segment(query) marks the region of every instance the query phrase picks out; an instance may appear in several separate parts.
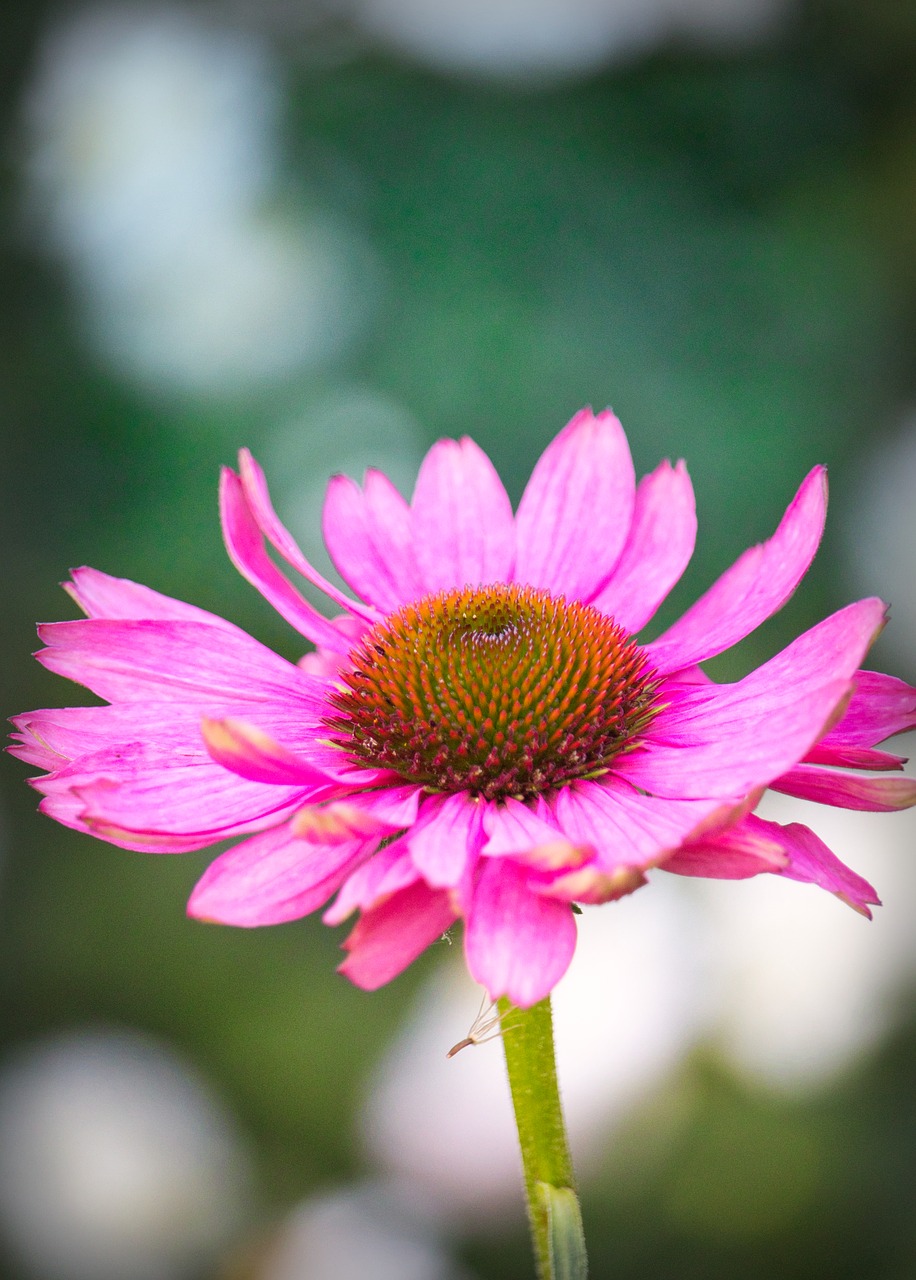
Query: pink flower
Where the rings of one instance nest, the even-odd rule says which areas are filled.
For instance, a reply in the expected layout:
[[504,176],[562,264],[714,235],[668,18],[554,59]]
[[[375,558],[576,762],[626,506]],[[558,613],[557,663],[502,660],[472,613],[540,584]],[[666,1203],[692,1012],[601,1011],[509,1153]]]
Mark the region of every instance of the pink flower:
[[[292,920],[324,906],[331,925],[359,911],[341,970],[365,989],[388,982],[461,916],[469,971],[489,991],[527,1007],[549,993],[569,965],[577,937],[573,904],[606,902],[636,890],[654,867],[684,875],[737,878],[768,872],[823,886],[866,915],[877,899],[871,886],[839,861],[807,826],[766,822],[752,813],[766,787],[830,805],[885,811],[916,803],[916,786],[876,743],[916,724],[916,691],[892,677],[858,670],[887,612],[879,599],[860,600],[827,618],[734,685],[712,683],[697,665],[735,644],[785,603],[815,555],[826,513],[824,469],[809,473],[769,542],[749,549],[669,630],[646,644],[635,640],[690,561],[697,526],[686,468],[664,462],[636,486],[627,441],[614,415],[578,413],[540,458],[515,514],[491,462],[470,439],[440,441],[426,455],[410,505],[380,472],[369,471],[362,488],[342,475],[331,480],[323,513],[328,552],[357,599],[338,591],[307,562],[271,507],[262,472],[247,451],[221,481],[222,522],[228,550],[238,569],[316,649],[294,666],[217,616],[130,582],[79,568],[67,588],[89,618],[41,626],[43,665],[86,686],[109,705],[33,712],[16,718],[17,755],[41,768],[42,809],[60,822],[133,850],[182,853],[234,836],[246,837],[213,861],[190,897],[190,915],[245,927]],[[264,539],[289,564],[344,612],[331,621],[310,605],[265,550]]]

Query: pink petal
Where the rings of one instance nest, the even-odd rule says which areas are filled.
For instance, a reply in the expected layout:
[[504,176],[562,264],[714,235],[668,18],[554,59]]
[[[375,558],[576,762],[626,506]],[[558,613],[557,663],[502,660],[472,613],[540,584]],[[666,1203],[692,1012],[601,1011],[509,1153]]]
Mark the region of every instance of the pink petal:
[[346,656],[340,653],[336,653],[319,647],[315,650],[307,652],[298,660],[297,665],[308,674],[323,677],[334,677],[340,670],[346,661]]
[[204,710],[231,703],[235,708],[282,701],[298,706],[303,716],[316,717],[326,708],[324,694],[326,683],[305,673],[241,631],[231,631],[196,622],[87,620],[40,625],[39,636],[49,646],[35,656],[47,669],[86,686],[98,696],[112,702],[149,700],[195,705]]
[[135,743],[80,759],[66,769],[33,784],[50,798],[65,791],[78,795],[83,803],[82,822],[94,833],[121,843],[136,842],[147,845],[150,837],[177,836],[192,842],[184,847],[203,847],[227,836],[249,832],[276,821],[312,797],[303,786],[268,786],[238,777],[209,760],[204,752],[201,758],[167,758],[163,752],[150,744]]
[[512,798],[508,798],[504,803],[488,805],[484,817],[484,825],[488,838],[481,851],[485,857],[510,857],[536,870],[550,872],[576,868],[593,856],[594,851],[588,844],[576,845],[564,836],[554,823],[547,820],[549,812],[544,805],[538,813]]
[[746,551],[682,617],[647,648],[654,665],[663,672],[679,670],[720,653],[751,632],[786,602],[806,571],[819,545],[826,513],[826,473],[822,467],[815,467],[805,479],[771,539]]
[[357,867],[342,886],[337,898],[324,914],[323,921],[331,926],[341,923],[356,909],[366,911],[398,891],[418,882],[421,877],[412,860],[406,840],[400,839],[382,847],[369,859]]
[[620,558],[609,579],[589,603],[608,614],[631,633],[637,632],[648,622],[684,572],[693,554],[697,525],[693,488],[683,461],[673,467],[667,460],[641,481],[637,489],[632,527]]
[[594,416],[587,408],[576,415],[543,453],[522,496],[516,519],[518,549],[514,580],[563,595],[572,600],[590,600],[612,573],[629,534],[634,507],[635,476],[628,445],[620,423],[608,409]]
[[284,825],[251,838],[222,854],[207,869],[193,891],[187,907],[189,916],[218,923],[247,927],[276,924],[300,918],[323,905],[355,866],[371,852],[373,842],[360,837],[333,845],[311,843],[293,836],[288,826]]
[[347,665],[349,650],[356,645],[366,633],[366,626],[363,620],[347,615],[340,615],[331,619],[331,625],[341,634],[348,646],[346,653],[318,647],[315,651],[308,652],[299,659],[296,665],[307,674],[326,679],[335,679],[343,666]]
[[[214,831],[178,833],[154,829],[140,831],[100,819],[86,821],[86,800],[81,791],[60,789],[55,791],[53,781],[49,786],[49,794],[39,803],[39,811],[65,826],[103,840],[118,847],[151,854],[179,854],[199,850],[231,836],[246,835],[275,825],[295,811],[297,803],[295,797],[291,802],[243,822],[239,822]],[[112,790],[112,784],[97,783],[100,792],[106,786]]]
[[[79,797],[65,788],[59,788],[40,802],[38,808],[40,812],[67,827],[88,834],[92,834],[81,819],[86,805]],[[190,850],[182,848],[177,851],[185,852]],[[188,848],[196,848],[200,846],[193,845]]]
[[347,839],[361,838],[365,839],[374,834],[380,838],[391,831],[390,827],[379,821],[361,806],[353,804],[349,799],[307,805],[299,810],[289,824],[292,834],[298,838],[308,840],[317,845],[336,845]]
[[234,632],[239,632],[239,628],[216,614],[159,593],[145,586],[126,579],[113,577],[88,567],[81,567],[71,571],[72,582],[63,584],[65,590],[90,618],[105,618],[115,620],[161,620],[202,622]]
[[849,746],[845,747],[824,747],[822,738],[804,757],[804,763],[818,764],[874,771],[900,770],[907,761],[907,757],[903,757],[871,748]]
[[872,747],[892,736],[916,728],[916,690],[905,682],[889,675],[860,670],[856,676],[853,696],[842,718],[821,741],[820,747],[844,749],[851,746]]
[[437,888],[452,888],[458,885],[466,873],[469,863],[475,859],[483,837],[481,824],[483,805],[462,792],[445,796],[434,796],[425,800],[420,809],[417,821],[406,838],[414,864],[430,886]]
[[904,809],[916,805],[916,778],[906,777],[880,778],[843,774],[813,765],[800,764],[786,772],[770,784],[772,789],[792,796],[838,807],[877,812],[889,812]]
[[850,689],[850,683],[859,663],[883,624],[885,605],[879,600],[865,600],[841,610],[799,637],[782,652],[741,681],[731,685],[662,685],[658,697],[672,700],[646,730],[644,748],[615,760],[614,772],[652,794],[675,797],[736,796],[764,786],[797,763],[818,740]]
[[[303,720],[297,728],[291,725],[291,732],[275,735],[278,739],[282,736],[284,745],[325,773],[337,779],[350,791],[360,791],[368,789],[403,786],[403,779],[393,771],[363,767],[351,762],[346,752],[319,735],[327,731],[322,722],[308,722]],[[265,718],[264,726],[269,732],[270,728]],[[259,726],[262,720],[258,717]]]
[[594,905],[617,900],[628,895],[647,883],[646,877],[637,869],[622,866],[611,872],[603,871],[593,863],[539,885],[529,882],[539,894],[571,903]]
[[52,763],[48,767],[53,771],[60,770],[74,761],[91,757],[105,750],[117,751],[127,744],[159,745],[158,758],[178,760],[196,756],[203,762],[206,758],[197,715],[173,704],[126,703],[115,706],[98,706],[41,710],[17,716],[14,722],[24,730],[23,736],[33,737],[47,752]]
[[294,835],[321,843],[335,843],[346,835],[390,834],[409,827],[415,822],[422,790],[413,784],[348,795],[346,799],[316,806],[308,806],[297,813],[290,825]]
[[39,745],[30,741],[24,735],[12,734],[13,743],[5,749],[10,755],[22,761],[30,766],[50,771],[57,767],[54,755]]
[[721,879],[742,879],[752,877],[763,872],[779,872],[786,866],[789,860],[781,842],[770,838],[753,823],[746,819],[736,826],[686,843],[662,864],[664,870],[685,876]]
[[789,858],[789,863],[777,874],[799,881],[814,884],[834,894],[842,901],[867,918],[871,919],[870,905],[880,905],[880,901],[871,885],[839,860],[816,834],[802,824],[781,825],[751,816],[754,826],[775,841],[781,843]]
[[364,913],[343,945],[350,954],[338,969],[357,986],[367,990],[377,989],[398,975],[433,942],[447,931],[456,918],[446,891],[429,889],[425,884],[419,882],[393,894],[378,905]]
[[[68,791],[62,790],[45,797],[39,805],[39,811],[62,825],[83,833],[103,838],[109,843],[129,850],[155,854],[180,854],[196,850],[213,841],[202,841],[198,838],[148,833],[141,837],[135,833],[111,831],[102,833],[86,825],[82,816],[85,810],[85,803],[80,796]],[[279,820],[274,814],[266,822],[254,823],[243,830],[258,830]]]
[[409,505],[386,477],[371,469],[366,475],[364,491],[347,476],[335,476],[329,483],[323,513],[324,539],[332,561],[342,576],[363,599],[387,613],[395,611],[406,603],[428,593],[417,568]]
[[314,643],[336,652],[345,653],[353,646],[336,626],[309,604],[280,571],[264,550],[261,531],[247,502],[241,479],[228,469],[223,470],[220,488],[220,509],[224,540],[231,560],[243,577],[254,586],[287,622]]
[[[297,776],[317,778],[317,785],[275,786],[243,779],[215,762],[205,748],[198,711],[176,702],[141,702],[104,706],[47,710],[20,717],[20,722],[41,744],[48,758],[36,762],[52,769],[51,777],[35,779],[32,784],[48,797],[41,809],[68,825],[87,830],[124,846],[149,851],[183,851],[209,844],[224,836],[259,829],[309,798],[345,789],[341,782],[329,784],[323,772],[301,769]],[[258,704],[268,724],[295,725],[302,712],[288,702],[279,706]]]
[[271,503],[263,471],[246,448],[239,452],[239,468],[244,497],[256,525],[269,542],[296,571],[349,613],[362,618],[371,625],[380,619],[378,611],[349,598],[317,571],[306,559],[295,541],[276,515]]
[[[49,754],[48,768],[56,771],[66,764],[105,749],[117,750],[125,744],[144,743],[149,747],[158,747],[163,761],[186,762],[193,757],[203,762],[208,759],[201,732],[201,709],[192,704],[150,700],[120,703],[114,705],[55,709],[33,712],[16,718],[16,723]],[[315,725],[301,704],[290,697],[274,703],[264,702],[249,705],[243,709],[249,713],[256,709],[259,727],[298,746],[315,731]],[[321,771],[339,776],[342,753],[327,751],[328,762],[332,767]],[[229,714],[242,710],[237,702],[213,702],[212,709],[218,713]],[[314,755],[324,763],[323,753],[316,746]]]
[[465,934],[465,952],[471,976],[485,988],[493,999],[505,995],[520,1008],[529,1007],[546,997],[567,970],[575,948],[577,927],[569,904],[533,893],[527,884],[527,871],[509,859],[492,858],[484,860],[474,894]]
[[719,799],[694,800],[664,799],[641,794],[627,782],[611,776],[599,782],[580,782],[559,790],[554,803],[557,822],[568,838],[582,845],[589,844],[596,850],[595,869],[612,875],[622,868],[644,869],[656,865],[694,831],[717,816],[722,805]]
[[12,723],[22,731],[11,733],[12,744],[7,749],[8,753],[30,765],[50,772],[54,771],[66,763],[66,757],[50,748],[42,739],[40,725],[36,717],[26,714],[12,718]]
[[459,441],[440,440],[429,450],[420,469],[411,506],[415,555],[428,593],[464,586],[508,581],[515,561],[515,529],[511,505],[504,488],[488,456],[466,436]]
[[317,769],[278,743],[268,734],[256,727],[236,718],[212,719],[204,717],[201,722],[201,733],[208,752],[214,761],[243,778],[262,783],[314,788],[334,785],[336,779]]

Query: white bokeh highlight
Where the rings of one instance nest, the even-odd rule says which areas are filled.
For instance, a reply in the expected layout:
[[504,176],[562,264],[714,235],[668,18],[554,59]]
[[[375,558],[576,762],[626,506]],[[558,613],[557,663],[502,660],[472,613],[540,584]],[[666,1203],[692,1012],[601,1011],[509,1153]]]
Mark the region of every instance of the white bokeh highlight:
[[338,0],[338,7],[349,14],[369,35],[443,71],[518,80],[551,80],[578,76],[615,62],[629,59],[658,45],[679,39],[729,47],[754,42],[778,27],[788,8],[788,0],[453,0],[445,5],[437,0]]
[[283,76],[269,48],[254,32],[220,26],[185,8],[134,6],[87,9],[52,26],[44,40],[24,105],[22,130],[28,231],[68,266],[85,333],[99,357],[119,373],[155,390],[205,395],[236,394],[318,365],[337,355],[360,328],[377,281],[373,256],[366,244],[334,216],[297,195],[283,182]]
[[191,1280],[206,1270],[244,1227],[250,1210],[250,1184],[247,1153],[230,1116],[182,1060],[147,1038],[120,1032],[82,1032],[61,1036],[21,1052],[0,1069],[0,1229],[27,1270],[39,1280]]
[[299,1206],[281,1227],[262,1268],[258,1272],[258,1280],[389,1280],[473,1280],[453,1263],[426,1216],[393,1189],[368,1183],[337,1189],[309,1199]]

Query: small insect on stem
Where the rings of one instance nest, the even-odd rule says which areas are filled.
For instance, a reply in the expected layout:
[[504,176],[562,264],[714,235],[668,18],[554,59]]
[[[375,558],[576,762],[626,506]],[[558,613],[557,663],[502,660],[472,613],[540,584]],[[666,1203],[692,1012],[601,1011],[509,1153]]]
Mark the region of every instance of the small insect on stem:
[[456,1043],[447,1053],[447,1058],[451,1058],[461,1050],[472,1045],[478,1045],[496,1038],[513,1027],[502,1027],[496,999],[486,1005],[486,993],[483,994],[478,1012],[468,1032],[467,1036]]

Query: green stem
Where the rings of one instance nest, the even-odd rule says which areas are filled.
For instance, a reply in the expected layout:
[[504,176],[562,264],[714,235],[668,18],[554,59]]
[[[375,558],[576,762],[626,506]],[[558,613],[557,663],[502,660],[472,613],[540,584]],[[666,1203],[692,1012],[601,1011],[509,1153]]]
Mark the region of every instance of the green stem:
[[549,997],[527,1010],[517,1009],[504,998],[499,1001],[505,1055],[522,1156],[529,1220],[539,1280],[585,1280],[587,1267],[578,1200],[558,1090],[554,1052],[551,1007]]

